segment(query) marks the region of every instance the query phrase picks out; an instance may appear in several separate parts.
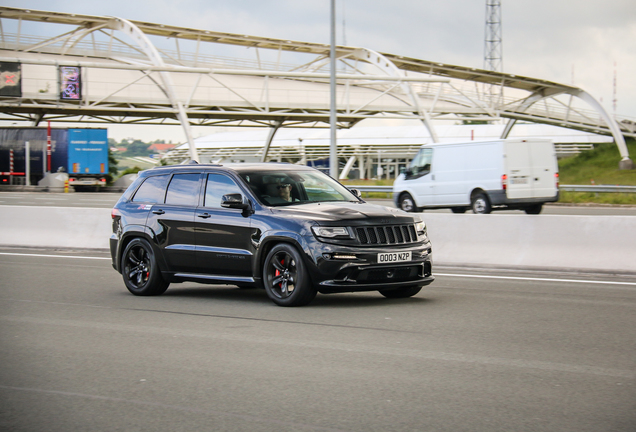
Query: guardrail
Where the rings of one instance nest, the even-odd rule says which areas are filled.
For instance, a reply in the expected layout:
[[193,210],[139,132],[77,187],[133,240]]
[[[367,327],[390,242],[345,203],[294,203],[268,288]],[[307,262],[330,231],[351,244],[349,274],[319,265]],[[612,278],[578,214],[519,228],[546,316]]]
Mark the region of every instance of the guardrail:
[[609,193],[636,193],[636,186],[607,185],[560,185],[559,189],[563,191],[586,192]]
[[[606,185],[560,185],[560,191],[586,192],[605,193],[636,193],[636,186]],[[349,188],[357,189],[361,192],[369,192],[392,193],[393,187],[391,186],[363,185],[349,185],[346,186]]]

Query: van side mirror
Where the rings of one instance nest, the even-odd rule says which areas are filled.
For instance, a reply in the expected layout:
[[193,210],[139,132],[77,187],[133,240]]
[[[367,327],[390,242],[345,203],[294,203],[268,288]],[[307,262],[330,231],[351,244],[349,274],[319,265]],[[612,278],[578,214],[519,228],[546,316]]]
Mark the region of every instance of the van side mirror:
[[358,198],[361,198],[361,194],[360,190],[353,188],[352,188],[348,190]]
[[248,203],[244,202],[243,197],[240,193],[236,193],[232,194],[222,195],[221,206],[225,208],[243,209],[247,209],[250,205]]

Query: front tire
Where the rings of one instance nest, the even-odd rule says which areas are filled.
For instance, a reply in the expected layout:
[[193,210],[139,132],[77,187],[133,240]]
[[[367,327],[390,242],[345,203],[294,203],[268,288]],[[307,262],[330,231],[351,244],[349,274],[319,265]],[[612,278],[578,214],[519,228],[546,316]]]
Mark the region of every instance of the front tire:
[[389,290],[379,290],[380,294],[381,294],[387,298],[406,298],[411,297],[417,294],[421,291],[422,287],[415,286],[411,287],[401,288]]
[[145,239],[139,238],[134,238],[126,247],[122,256],[121,267],[123,279],[127,288],[132,294],[140,296],[150,296],[161,295],[167,290],[169,283],[164,280],[158,267],[156,259],[151,245]]
[[313,286],[307,273],[303,259],[297,249],[292,245],[285,243],[280,243],[273,247],[267,255],[263,269],[263,280],[266,292],[270,299],[276,304],[280,306],[303,306],[308,304],[315,298],[317,291]]
[[400,195],[399,200],[399,208],[404,211],[409,212],[417,212],[417,207],[413,198],[409,193],[405,192]]
[[491,213],[492,209],[490,202],[487,196],[483,193],[479,193],[474,195],[471,201],[471,206],[473,213],[478,214],[487,214]]

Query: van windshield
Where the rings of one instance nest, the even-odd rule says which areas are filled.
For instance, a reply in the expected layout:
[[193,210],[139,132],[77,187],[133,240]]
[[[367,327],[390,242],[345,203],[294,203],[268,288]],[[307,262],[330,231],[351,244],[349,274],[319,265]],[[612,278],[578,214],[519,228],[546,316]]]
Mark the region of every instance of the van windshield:
[[422,148],[416,155],[411,162],[409,166],[409,171],[410,169],[412,175],[424,174],[431,171],[431,165],[433,149],[429,148]]

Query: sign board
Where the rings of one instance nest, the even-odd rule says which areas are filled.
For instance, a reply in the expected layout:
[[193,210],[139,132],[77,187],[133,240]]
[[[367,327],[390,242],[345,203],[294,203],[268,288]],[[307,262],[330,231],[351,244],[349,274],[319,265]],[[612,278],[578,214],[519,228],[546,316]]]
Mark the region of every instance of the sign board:
[[22,97],[21,86],[21,64],[17,62],[0,62],[0,96],[11,97]]
[[65,100],[81,100],[81,68],[74,66],[59,66],[60,78],[60,99]]

